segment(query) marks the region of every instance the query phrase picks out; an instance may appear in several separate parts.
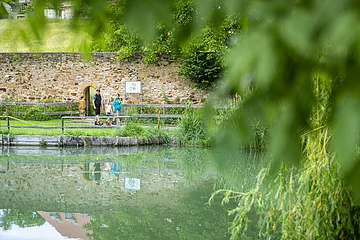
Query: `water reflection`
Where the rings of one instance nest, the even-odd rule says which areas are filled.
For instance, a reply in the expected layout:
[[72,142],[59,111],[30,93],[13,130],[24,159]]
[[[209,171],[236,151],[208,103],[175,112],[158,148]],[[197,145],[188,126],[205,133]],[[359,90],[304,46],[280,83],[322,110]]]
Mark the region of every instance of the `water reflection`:
[[18,226],[23,228],[43,225],[45,221],[42,217],[35,212],[29,211],[25,211],[10,209],[0,209],[0,227],[4,230],[10,230],[14,226]]
[[61,234],[62,236],[70,238],[83,239],[87,240],[90,237],[86,236],[91,234],[91,231],[87,231],[84,227],[84,225],[90,223],[91,219],[89,215],[80,213],[48,212],[38,211],[37,213],[46,220],[49,224],[55,228],[57,232]]
[[[82,215],[76,215],[70,214],[71,218],[76,218],[77,224],[71,223],[67,224],[67,221],[61,221],[61,212],[57,217],[57,221],[52,220],[54,213],[25,211],[21,211],[10,209],[0,209],[0,239],[5,240],[28,239],[34,239],[43,240],[47,239],[51,240],[58,239],[90,239],[85,235],[87,234],[86,230],[81,227],[85,224],[90,222],[90,218]],[[66,217],[62,219],[66,220]]]
[[[130,148],[114,150],[104,149],[83,150],[85,149],[66,149],[61,152],[57,149],[35,149],[26,148],[26,155],[23,148],[4,149],[0,164],[0,208],[2,212],[0,223],[0,239],[11,239],[4,237],[11,231],[20,232],[19,228],[26,229],[39,226],[37,234],[51,235],[50,230],[55,231],[63,237],[82,239],[226,239],[230,236],[227,231],[232,219],[226,213],[232,206],[220,206],[218,198],[215,204],[210,206],[206,204],[215,187],[236,186],[235,182],[246,182],[241,188],[251,187],[252,183],[249,176],[255,176],[261,164],[254,160],[245,162],[238,159],[227,159],[225,165],[221,164],[224,160],[213,159],[211,151],[204,149],[178,148]],[[50,155],[57,151],[58,155]],[[30,239],[20,237],[16,239]]]

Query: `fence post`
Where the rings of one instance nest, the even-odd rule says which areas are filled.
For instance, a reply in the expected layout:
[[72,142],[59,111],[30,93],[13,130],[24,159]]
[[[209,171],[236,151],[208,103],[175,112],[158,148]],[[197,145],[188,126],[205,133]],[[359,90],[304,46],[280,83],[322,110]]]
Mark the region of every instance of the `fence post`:
[[64,135],[64,118],[62,116],[62,135]]
[[160,110],[158,110],[158,129],[160,129]]
[[10,119],[8,115],[7,117],[7,122],[8,132],[10,132]]

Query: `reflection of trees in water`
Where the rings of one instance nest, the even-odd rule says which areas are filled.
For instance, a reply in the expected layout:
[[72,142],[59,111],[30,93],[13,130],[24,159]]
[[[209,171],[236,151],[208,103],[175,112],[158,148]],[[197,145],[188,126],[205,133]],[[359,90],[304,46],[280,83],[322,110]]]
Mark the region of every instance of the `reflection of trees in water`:
[[45,223],[45,219],[41,217],[38,213],[30,211],[22,211],[10,209],[3,209],[5,210],[0,210],[0,227],[4,230],[10,230],[12,225],[16,225],[22,228],[30,227],[39,226],[43,225]]
[[224,153],[220,150],[215,151],[215,155],[214,161],[216,165],[214,169],[216,169],[217,175],[217,179],[215,184],[215,188],[218,189],[226,188],[227,189],[232,189],[236,191],[247,191],[255,187],[257,180],[257,176],[262,169],[267,166],[268,162],[268,158],[262,152],[258,152],[244,151],[239,149],[231,153],[227,153],[227,157],[224,157]]
[[[186,189],[185,192],[176,195],[178,199],[167,198],[167,202],[154,202],[149,200],[147,203],[140,206],[132,205],[125,207],[114,208],[112,212],[105,212],[101,214],[92,214],[90,223],[83,226],[88,230],[92,230],[91,239],[95,240],[108,239],[106,240],[129,239],[202,239],[228,239],[229,237],[227,229],[230,225],[230,218],[225,208],[217,202],[210,206],[206,204],[213,190],[211,182],[204,182],[193,189]],[[229,209],[230,205],[225,207]]]
[[178,168],[185,171],[186,177],[190,182],[196,182],[197,178],[198,179],[203,177],[204,173],[208,172],[211,167],[211,163],[212,157],[211,153],[208,149],[196,148],[181,148],[177,149],[173,155],[176,160],[177,169]]

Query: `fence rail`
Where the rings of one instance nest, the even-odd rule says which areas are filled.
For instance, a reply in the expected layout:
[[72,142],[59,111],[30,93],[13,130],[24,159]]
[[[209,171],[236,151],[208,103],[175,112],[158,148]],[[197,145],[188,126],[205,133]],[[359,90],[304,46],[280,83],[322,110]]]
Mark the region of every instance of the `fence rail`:
[[[78,106],[78,102],[69,102],[47,103],[38,103],[16,102],[0,102],[0,106],[2,105],[6,107],[5,114],[9,114],[9,107],[14,106],[24,106],[43,107],[43,112],[39,113],[40,115],[47,116],[73,116],[80,115],[80,111],[77,109],[72,111],[72,107]],[[158,109],[162,109],[162,117],[175,118],[180,118],[179,114],[166,114],[166,109],[173,108],[183,109],[189,107],[195,109],[204,108],[204,105],[179,104],[128,104],[124,103],[123,106],[123,111],[126,115],[128,107],[129,108],[137,107],[141,109],[139,114],[133,114],[133,116],[138,117],[143,117],[156,118],[157,116]],[[54,106],[65,106],[70,107],[70,111],[48,111],[46,107],[51,107]],[[156,113],[141,113],[143,112],[142,108],[152,108],[157,109]],[[17,115],[25,114],[25,112],[20,112],[18,111],[14,113]],[[220,109],[227,107],[219,106],[214,107]],[[102,109],[101,114],[107,114]]]
[[[63,116],[61,120],[61,126],[43,126],[36,124],[10,116],[0,116],[0,119],[6,119],[6,126],[0,125],[0,128],[7,128],[10,133],[10,129],[61,129],[63,135],[66,128],[67,129],[87,129],[110,128],[114,128],[119,126],[118,121],[116,125],[112,125],[108,126],[104,125],[94,125],[95,117],[93,116],[89,117],[71,116]],[[183,116],[179,114],[160,114],[160,112],[157,114],[141,114],[125,115],[123,114],[119,116],[111,116],[111,119],[115,118],[119,120],[122,119],[127,119],[132,117],[139,118],[157,118],[158,120],[157,125],[159,129],[160,127],[161,118],[172,118],[177,119]],[[66,120],[81,120],[76,123],[86,124],[90,125],[72,126],[66,126]],[[30,125],[27,126],[15,126],[10,124],[10,120],[19,121]],[[106,119],[109,117],[104,116],[100,116],[99,119]],[[71,123],[75,124],[74,122]]]
[[[202,108],[205,106],[204,105],[184,104],[131,104],[123,103],[122,105],[125,107],[143,107],[148,108],[146,107],[155,108],[188,108],[186,107],[195,108]],[[17,102],[0,102],[0,107],[1,105],[10,106],[39,106],[43,107],[54,106],[78,106],[79,102],[68,102],[48,103],[37,103]],[[227,108],[224,106],[216,106],[216,108]]]
[[[5,112],[8,113],[9,111],[9,107],[14,106],[23,106],[44,107],[43,111],[40,115],[57,115],[61,116],[68,115],[78,115],[81,113],[78,111],[72,111],[72,107],[78,106],[80,104],[77,102],[69,102],[47,103],[38,103],[16,102],[0,102],[0,106],[2,105],[6,107]],[[128,104],[124,103],[123,105],[124,113],[126,113],[126,108],[136,107],[143,108],[162,108],[164,113],[166,108],[188,108],[186,107],[195,108],[201,108],[205,107],[202,105],[198,105],[176,104]],[[47,107],[51,107],[53,106],[70,106],[70,111],[47,111]],[[22,114],[25,112],[16,112],[16,114]]]
[[[48,103],[35,103],[13,102],[0,102],[0,106],[5,105],[6,107],[11,106],[40,106],[44,107],[44,111],[41,115],[62,115],[62,124],[61,126],[41,126],[10,116],[0,116],[0,119],[4,117],[7,121],[6,126],[0,126],[0,128],[7,128],[9,132],[13,128],[21,128],[58,129],[62,129],[63,134],[65,129],[73,129],[78,128],[78,129],[95,128],[104,127],[92,125],[86,126],[66,126],[65,121],[66,119],[80,120],[84,121],[82,123],[88,122],[95,121],[95,116],[88,117],[78,116],[63,116],[64,115],[76,115],[80,113],[77,111],[53,112],[46,112],[46,107],[51,106],[75,106],[79,104],[76,102],[70,102]],[[120,114],[119,119],[124,118],[128,118],[132,117],[137,118],[158,118],[158,128],[160,128],[161,119],[178,119],[182,118],[183,114],[169,114],[165,113],[165,108],[203,108],[204,105],[175,104],[174,104],[123,104],[124,110],[124,114]],[[157,108],[156,113],[144,114],[146,113],[130,114],[132,115],[126,114],[125,108],[127,107],[153,108]],[[24,122],[32,126],[13,126],[10,124],[10,120],[14,120]],[[222,106],[217,106],[214,108],[227,108]],[[105,116],[101,116],[100,118],[105,119]],[[163,109],[162,114],[159,108]],[[114,126],[106,126],[107,128]],[[21,114],[19,111],[17,114]],[[104,114],[103,110],[101,113]]]

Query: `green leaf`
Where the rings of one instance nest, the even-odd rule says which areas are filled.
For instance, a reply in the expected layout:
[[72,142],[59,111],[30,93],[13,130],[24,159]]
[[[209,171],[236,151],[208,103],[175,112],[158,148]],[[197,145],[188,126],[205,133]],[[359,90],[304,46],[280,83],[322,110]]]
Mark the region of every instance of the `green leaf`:
[[279,25],[279,32],[281,37],[284,41],[290,48],[295,50],[296,53],[305,58],[308,58],[314,55],[315,43],[313,43],[312,36],[315,30],[315,26],[317,22],[317,19],[305,12],[298,11],[290,15],[282,21]]
[[213,17],[211,16],[217,12],[215,11],[221,11],[221,6],[219,1],[217,0],[209,0],[205,1],[203,0],[199,0],[195,2],[198,7],[199,20],[198,23],[201,24],[205,24]]
[[251,83],[254,77],[258,87],[263,90],[268,89],[275,76],[278,69],[278,55],[275,46],[274,41],[267,28],[262,28],[252,34],[243,34],[237,46],[228,56],[228,61],[229,63],[227,76],[231,82],[233,86],[240,87],[241,90],[245,90],[251,86]]
[[357,23],[357,17],[355,13],[351,12],[348,12],[343,14],[330,23],[328,29],[324,33],[323,38],[324,46],[328,46],[329,56],[337,58],[343,58],[347,56],[352,46],[358,37],[360,32],[360,29]]
[[268,89],[270,85],[273,80],[278,69],[278,54],[275,47],[274,42],[270,34],[265,29],[259,37],[257,48],[257,62],[256,67],[255,78],[257,82],[257,86],[261,89]]
[[346,93],[338,99],[335,107],[334,116],[334,125],[335,131],[332,143],[335,151],[338,156],[340,164],[345,172],[349,172],[352,168],[355,163],[354,156],[356,145],[359,141],[358,141],[360,126],[360,103],[358,98],[350,93]]
[[256,59],[256,52],[255,48],[251,47],[252,43],[254,42],[256,37],[252,36],[248,36],[247,34],[243,34],[239,40],[240,40],[235,48],[227,55],[228,69],[227,74],[225,77],[230,84],[229,85],[240,92],[247,89],[250,86],[252,78],[252,73],[254,68],[254,64]]
[[3,18],[8,18],[8,14],[3,4],[0,2],[0,19]]
[[293,103],[283,103],[280,107],[276,121],[274,127],[272,131],[273,134],[270,140],[270,150],[274,163],[272,167],[272,172],[274,173],[278,171],[282,163],[286,163],[295,164],[299,163],[300,157],[300,147],[299,130],[296,124],[296,117],[297,115]]
[[134,29],[140,32],[144,38],[146,42],[150,42],[155,38],[156,34],[156,27],[158,23],[170,24],[172,23],[171,14],[171,7],[173,3],[173,0],[166,1],[166,3],[160,0],[133,0],[128,2],[127,9],[125,16],[125,22],[129,25],[130,29]]

